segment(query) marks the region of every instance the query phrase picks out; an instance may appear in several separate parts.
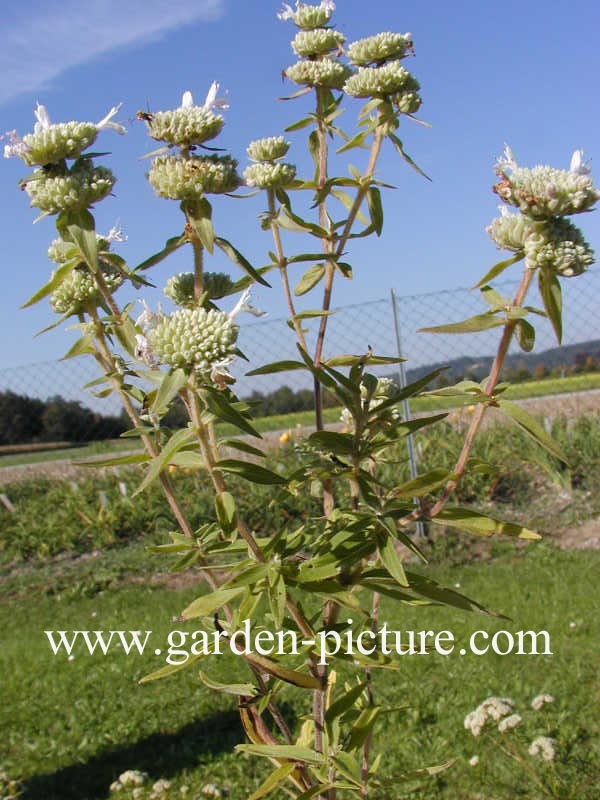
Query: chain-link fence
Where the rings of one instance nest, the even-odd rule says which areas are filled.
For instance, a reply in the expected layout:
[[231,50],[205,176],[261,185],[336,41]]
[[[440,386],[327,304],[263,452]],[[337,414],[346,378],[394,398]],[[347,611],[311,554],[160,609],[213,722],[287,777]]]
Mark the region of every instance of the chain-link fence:
[[[405,367],[408,380],[415,379],[438,366],[447,366],[447,379],[453,381],[467,376],[480,379],[487,374],[499,339],[498,329],[463,335],[419,333],[421,328],[457,321],[482,312],[486,307],[479,292],[461,289],[405,297],[398,289],[391,289],[389,296],[380,300],[338,308],[328,321],[325,357],[341,353],[364,353],[370,345],[377,354],[396,356],[400,352],[407,360]],[[102,427],[100,416],[117,417],[121,411],[117,397],[97,398],[81,387],[99,377],[94,359],[82,357],[63,362],[42,363],[0,371],[0,399],[8,393],[41,401],[54,398],[55,402],[41,411],[55,439],[82,439],[81,431],[74,435],[76,426],[87,426],[83,439],[104,438],[111,425]],[[531,353],[523,354],[516,343],[512,345],[506,365],[511,377],[541,377],[552,372],[600,368],[600,271],[562,282],[565,312],[563,346],[558,347],[550,322],[541,316],[532,317],[537,333],[535,347]],[[248,361],[238,360],[231,369],[237,379],[236,391],[240,397],[267,397],[278,391],[279,411],[297,409],[298,394],[311,388],[308,373],[297,371],[248,378],[246,372],[266,363],[297,358],[295,334],[281,318],[245,324],[242,318],[239,344]],[[25,408],[20,411],[5,403],[0,409],[0,441],[5,429],[16,429],[18,415],[32,413]],[[304,320],[309,347],[314,346],[319,319]],[[517,284],[506,282],[496,286],[501,293],[510,298]],[[534,287],[528,302],[534,306],[542,306]],[[382,374],[393,375],[389,367],[380,369]],[[78,414],[74,404],[79,404],[84,413]],[[47,430],[42,438],[52,438]]]

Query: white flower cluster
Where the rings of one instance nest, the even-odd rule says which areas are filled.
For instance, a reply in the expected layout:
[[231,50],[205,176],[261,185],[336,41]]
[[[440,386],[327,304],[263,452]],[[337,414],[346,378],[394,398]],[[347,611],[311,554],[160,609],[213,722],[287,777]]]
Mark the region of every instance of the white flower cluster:
[[289,79],[298,84],[314,87],[320,86],[325,88],[341,90],[348,79],[352,74],[352,70],[347,66],[331,58],[326,57],[316,61],[309,60],[297,62],[285,69],[285,74]]
[[371,64],[380,65],[387,61],[400,59],[413,51],[412,35],[408,33],[403,34],[388,32],[384,32],[355,41],[348,46],[347,54],[350,61],[357,66],[367,66]]
[[341,33],[331,28],[319,28],[319,29],[307,31],[299,31],[290,45],[296,54],[301,57],[313,57],[326,54],[335,51],[340,51],[345,40],[345,36]]
[[111,119],[118,113],[120,106],[113,107],[107,115],[99,123],[69,121],[65,123],[52,124],[46,108],[38,103],[34,113],[36,120],[33,133],[26,135],[21,139],[14,130],[7,133],[10,143],[4,147],[4,157],[20,157],[28,166],[54,164],[65,159],[77,159],[81,153],[94,143],[100,130],[109,128],[121,134],[125,134],[125,128]]
[[554,703],[555,699],[552,695],[548,694],[540,694],[533,699],[531,703],[532,710],[538,711],[542,709],[546,704],[550,704]]
[[184,308],[164,317],[148,332],[147,339],[152,352],[159,362],[174,368],[179,368],[202,375],[210,375],[213,368],[231,360],[235,354],[238,329],[227,313],[212,309],[208,311],[203,308],[188,309]]
[[[473,736],[479,736],[487,722],[491,720],[499,723],[503,718],[511,716],[517,717],[519,716],[513,713],[514,703],[510,698],[501,698],[492,696],[485,699],[475,710],[470,712],[465,718],[464,723],[465,730],[470,730]],[[519,717],[515,725],[522,720]]]
[[56,214],[62,211],[73,210],[82,210],[103,199],[110,193],[116,180],[110,169],[100,166],[94,167],[90,159],[82,158],[75,162],[70,169],[62,165],[49,169],[43,168],[35,171],[21,183],[31,200],[31,206],[36,207],[46,214]]
[[555,760],[555,740],[549,737],[541,736],[535,739],[531,744],[528,750],[528,753],[533,756],[541,756],[542,759],[549,762]]
[[207,193],[220,194],[234,191],[241,185],[241,179],[236,170],[238,162],[229,156],[209,155],[211,156],[195,156],[188,158],[177,156],[162,156],[155,159],[147,176],[150,183],[159,197],[178,200],[194,200]]
[[295,10],[288,4],[284,2],[284,9],[276,15],[281,21],[292,20],[296,26],[304,30],[311,30],[322,27],[328,24],[335,9],[335,4],[334,0],[324,0],[317,6],[301,2],[296,0],[296,6]]
[[565,277],[571,277],[583,273],[594,261],[594,253],[578,228],[564,217],[590,210],[600,196],[589,174],[590,169],[583,159],[583,151],[577,149],[573,154],[569,171],[543,166],[536,166],[531,169],[519,167],[511,148],[507,145],[502,156],[497,159],[497,170],[500,180],[493,188],[501,199],[518,209],[518,214],[510,213],[505,205],[500,207],[501,215],[488,226],[487,233],[500,248],[523,254],[530,269],[540,268]]

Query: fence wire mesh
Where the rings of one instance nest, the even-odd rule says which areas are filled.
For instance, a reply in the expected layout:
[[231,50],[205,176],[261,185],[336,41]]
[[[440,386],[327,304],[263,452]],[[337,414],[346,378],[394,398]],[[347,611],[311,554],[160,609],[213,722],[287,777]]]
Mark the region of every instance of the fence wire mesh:
[[[486,375],[499,339],[498,329],[465,335],[419,333],[422,328],[461,320],[484,311],[486,307],[479,292],[462,289],[410,296],[395,289],[382,299],[338,308],[329,319],[324,357],[345,353],[364,353],[369,346],[379,355],[398,355],[399,342],[396,333],[394,315],[395,309],[407,380],[415,379],[438,366],[449,365],[448,380],[454,381],[466,376],[480,379]],[[100,399],[81,387],[100,376],[94,359],[81,357],[67,361],[40,363],[0,371],[0,445],[15,440],[15,430],[24,425],[20,416],[32,413],[26,406],[19,408],[5,400],[8,393],[44,402],[46,406],[39,413],[45,416],[46,433],[31,431],[28,438],[82,440],[104,437],[113,430],[102,423],[102,417],[112,417],[115,435],[119,434],[116,418],[122,411],[115,395]],[[586,364],[590,368],[600,368],[600,272],[592,271],[573,280],[562,281],[565,311],[563,344],[559,348],[549,320],[538,316],[532,318],[536,328],[536,344],[531,354],[523,354],[513,341],[507,364],[513,376],[530,374],[536,377]],[[248,377],[247,372],[266,363],[298,357],[294,332],[279,318],[241,324],[239,344],[248,361],[237,360],[232,369],[237,381],[235,389],[239,397],[265,397],[279,391],[281,403],[294,405],[293,395],[310,388],[310,377],[303,371]],[[314,347],[319,319],[304,321],[309,348]],[[511,297],[517,283],[503,282],[496,287],[504,296]],[[533,288],[528,301],[531,306],[542,307],[537,289]],[[395,376],[394,370],[388,367],[379,369],[380,374]]]

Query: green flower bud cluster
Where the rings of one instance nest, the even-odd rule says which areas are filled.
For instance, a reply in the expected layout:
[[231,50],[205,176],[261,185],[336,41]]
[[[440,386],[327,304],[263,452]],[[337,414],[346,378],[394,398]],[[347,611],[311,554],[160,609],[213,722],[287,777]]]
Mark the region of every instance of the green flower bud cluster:
[[286,76],[295,83],[307,86],[341,90],[352,74],[352,70],[347,66],[330,58],[325,57],[317,61],[300,61],[288,67],[285,71]]
[[501,216],[494,219],[486,229],[490,237],[500,248],[516,252],[524,250],[526,242],[529,238],[544,241],[544,237],[540,234],[540,230],[543,226],[520,214],[512,214],[503,212]]
[[107,168],[101,166],[95,167],[89,158],[84,157],[76,161],[70,169],[61,164],[48,168],[38,169],[21,184],[30,197],[31,205],[48,214],[54,214],[68,210],[82,210],[101,200],[110,193],[116,180],[112,172]]
[[[168,281],[163,291],[175,304],[183,308],[194,308],[196,304],[194,295],[195,277],[192,272],[183,272],[171,277]],[[219,299],[232,292],[234,284],[230,277],[224,273],[204,272],[203,277],[203,289],[209,300]]]
[[380,67],[359,67],[358,71],[347,80],[344,89],[347,94],[359,98],[381,97],[389,99],[403,113],[413,113],[418,110],[422,102],[419,92],[420,85],[416,78],[401,65],[400,61],[396,60],[387,63]]
[[195,372],[201,375],[208,375],[215,366],[233,357],[235,353],[238,328],[225,312],[200,308],[191,309],[183,308],[162,319],[148,333],[148,343],[159,362],[174,368],[182,368],[188,372]]
[[319,28],[314,30],[298,32],[291,44],[292,48],[296,54],[301,57],[313,57],[327,54],[333,51],[340,51],[342,46],[345,41],[345,37],[342,33],[330,28]]
[[[78,252],[76,247],[73,243],[60,239],[54,239],[51,243],[47,251],[48,257],[57,264],[63,264],[71,258]],[[110,243],[106,238],[96,235],[97,246],[98,252],[107,252],[110,248]]]
[[154,139],[174,146],[187,147],[198,145],[215,138],[223,128],[223,117],[203,107],[194,105],[145,115],[148,126],[149,135]]
[[348,45],[347,54],[349,59],[355,66],[382,65],[388,61],[401,59],[413,51],[413,44],[411,34],[401,34],[389,32],[384,32],[358,40]]
[[584,238],[580,230],[568,220],[561,218],[554,218],[544,225],[543,240],[527,240],[525,249],[527,260],[527,265],[531,268],[540,268],[550,270],[564,277],[572,277],[582,274],[594,261],[594,252]]
[[267,137],[251,142],[247,149],[247,153],[252,161],[259,162],[275,161],[285,156],[289,150],[290,144],[282,135],[275,137]]
[[[50,305],[57,314],[72,316],[90,312],[102,304],[103,296],[94,277],[87,266],[82,264],[74,268],[66,277],[50,297]],[[102,274],[108,289],[112,293],[122,285],[123,277],[117,270],[107,265],[102,265]]]
[[96,125],[90,122],[80,122],[72,121],[64,123],[54,124],[44,127],[37,125],[34,133],[26,134],[23,138],[24,147],[21,156],[22,160],[30,166],[53,164],[65,159],[77,159],[83,151],[92,145],[98,136],[98,129]]
[[534,219],[542,220],[552,216],[562,216],[574,214],[589,210],[597,201],[600,195],[589,175],[564,170],[560,170],[547,166],[537,166],[530,169],[518,167],[512,170],[510,177],[502,173],[502,178],[494,187],[494,191],[507,203],[518,208],[522,213]]
[[273,189],[287,186],[294,181],[296,173],[296,168],[293,164],[265,162],[252,164],[246,167],[243,174],[247,185],[251,187],[256,187],[260,189]]
[[295,180],[296,170],[294,165],[287,163],[274,163],[288,152],[290,143],[285,140],[283,136],[278,137],[269,137],[251,142],[247,149],[250,158],[257,163],[249,165],[244,171],[244,178],[247,185],[261,189],[272,189],[287,186]]
[[309,31],[326,26],[331,19],[333,8],[329,3],[322,3],[318,6],[297,2],[295,12],[286,4],[287,11],[279,15],[281,19],[292,19],[295,25],[303,30]]
[[236,170],[238,162],[229,156],[210,155],[185,158],[178,156],[164,156],[156,158],[153,162],[147,177],[158,196],[176,200],[193,200],[204,194],[219,194],[231,192],[240,187],[241,179]]

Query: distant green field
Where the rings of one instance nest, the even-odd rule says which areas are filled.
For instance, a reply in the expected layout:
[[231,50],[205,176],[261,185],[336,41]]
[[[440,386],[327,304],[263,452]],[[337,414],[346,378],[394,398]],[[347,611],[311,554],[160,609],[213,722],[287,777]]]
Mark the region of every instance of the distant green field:
[[[0,467],[21,465],[58,460],[77,460],[118,450],[136,450],[136,440],[118,439],[92,443],[87,446],[48,451],[12,454],[0,457]],[[516,384],[506,391],[506,396],[516,400],[600,389],[600,372],[531,381]],[[314,421],[313,411],[303,411],[257,418],[254,425],[260,433],[273,431],[293,429],[298,426],[311,426]],[[459,405],[454,398],[420,397],[410,402],[411,410],[416,413],[455,408]],[[339,421],[340,409],[325,409],[324,416],[326,423],[330,424]],[[230,434],[234,432],[229,426],[223,426],[222,432]]]

